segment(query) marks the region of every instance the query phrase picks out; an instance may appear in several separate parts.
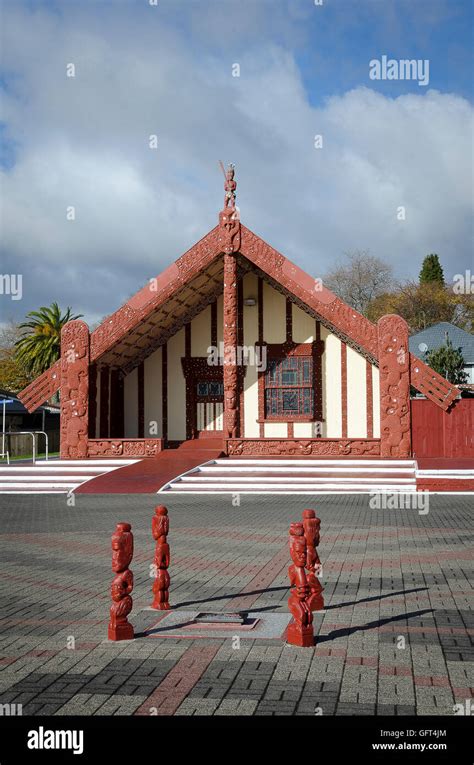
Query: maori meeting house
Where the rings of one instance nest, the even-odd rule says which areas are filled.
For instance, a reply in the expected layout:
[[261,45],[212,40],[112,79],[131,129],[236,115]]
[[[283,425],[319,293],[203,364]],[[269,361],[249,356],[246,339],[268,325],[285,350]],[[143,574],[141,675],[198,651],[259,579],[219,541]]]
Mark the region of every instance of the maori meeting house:
[[31,412],[59,390],[61,410],[61,459],[128,457],[140,460],[200,439],[214,440],[223,455],[238,457],[311,457],[407,459],[413,457],[410,397],[411,386],[446,412],[458,396],[458,389],[409,352],[407,323],[397,315],[384,316],[374,325],[241,223],[236,201],[233,165],[226,172],[224,205],[217,226],[91,332],[84,321],[72,320],[62,330],[61,358],[19,394],[22,401]]

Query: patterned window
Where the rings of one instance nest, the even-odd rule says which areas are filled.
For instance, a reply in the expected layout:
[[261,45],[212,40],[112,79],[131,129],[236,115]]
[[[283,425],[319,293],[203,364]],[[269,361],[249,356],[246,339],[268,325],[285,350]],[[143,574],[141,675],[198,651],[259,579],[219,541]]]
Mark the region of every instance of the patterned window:
[[273,418],[280,416],[285,417],[296,417],[301,416],[309,418],[313,416],[313,403],[314,399],[313,386],[313,357],[299,356],[293,356],[282,359],[270,359],[265,378],[265,416]]

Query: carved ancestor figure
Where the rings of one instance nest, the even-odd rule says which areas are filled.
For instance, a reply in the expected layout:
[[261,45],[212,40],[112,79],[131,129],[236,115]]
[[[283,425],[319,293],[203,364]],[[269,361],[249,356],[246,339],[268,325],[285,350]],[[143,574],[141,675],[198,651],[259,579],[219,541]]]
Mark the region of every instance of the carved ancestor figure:
[[152,589],[154,594],[154,598],[152,607],[158,610],[170,610],[169,597],[169,593],[170,577],[168,572],[168,568],[170,563],[170,550],[167,538],[169,531],[169,520],[167,507],[162,506],[155,507],[155,515],[152,520],[152,533],[156,543],[154,559],[154,574],[155,576]]
[[237,383],[232,376],[232,380],[225,391],[225,430],[227,438],[236,438],[237,432],[238,415],[237,406],[237,400],[235,392],[235,388]]
[[229,254],[237,252],[240,247],[240,219],[239,212],[236,206],[236,190],[237,184],[234,178],[235,170],[234,165],[230,164],[225,172],[222,162],[220,164],[225,177],[224,190],[225,188],[224,206],[223,210],[219,213],[219,241],[221,250],[225,253]]
[[237,184],[234,179],[235,171],[235,166],[231,163],[230,163],[225,174],[225,182],[224,186],[225,190],[224,209],[228,208],[229,206],[235,208],[236,190]]
[[321,585],[317,576],[321,570],[321,562],[316,548],[319,544],[320,540],[320,519],[316,517],[315,511],[311,509],[305,509],[303,512],[303,525],[307,548],[305,569],[307,570],[307,579],[311,594],[308,603],[312,612],[324,609],[324,600],[322,594],[324,588]]
[[307,555],[307,546],[304,531],[303,523],[292,523],[290,527],[290,536],[289,540],[290,552],[293,563],[288,570],[291,589],[288,605],[290,611],[295,620],[289,624],[287,631],[287,641],[291,644],[303,647],[312,647],[314,643],[313,618],[309,601],[311,593],[305,570]]
[[116,574],[111,586],[111,596],[113,601],[110,611],[110,620],[108,630],[108,639],[116,641],[134,638],[133,626],[129,623],[127,618],[133,608],[133,601],[130,595],[133,589],[133,574],[128,567],[133,557],[133,536],[130,523],[122,522],[117,524],[116,529],[112,537],[112,569]]

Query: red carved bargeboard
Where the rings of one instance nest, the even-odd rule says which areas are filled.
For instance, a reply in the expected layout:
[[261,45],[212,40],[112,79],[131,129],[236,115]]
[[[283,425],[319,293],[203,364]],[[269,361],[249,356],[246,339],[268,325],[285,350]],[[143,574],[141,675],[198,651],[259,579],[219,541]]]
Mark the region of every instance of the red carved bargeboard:
[[378,323],[378,352],[380,376],[380,416],[381,454],[382,458],[406,458],[411,456],[410,370],[410,355],[408,345],[408,326],[404,319],[396,315],[388,315],[381,318]]
[[61,459],[82,459],[87,457],[88,451],[88,416],[89,394],[89,330],[87,324],[79,320],[73,320],[64,325],[61,334],[61,380],[60,453]]
[[241,224],[241,245],[240,252],[258,268],[274,280],[275,286],[280,285],[290,294],[315,311],[324,323],[339,336],[343,335],[347,340],[357,346],[375,362],[377,355],[377,330],[375,325],[329,290],[288,260],[245,226]]
[[449,382],[435,371],[415,356],[410,353],[410,382],[417,390],[444,410],[447,411],[449,408],[459,396],[459,390],[457,386]]
[[371,456],[376,457],[380,456],[380,439],[328,439],[324,438],[310,439],[267,439],[227,439],[226,443],[228,456],[320,456],[324,457],[357,456]]
[[60,359],[27,386],[18,396],[20,400],[29,412],[33,412],[41,405],[52,397],[56,393],[60,386],[61,379],[61,362]]
[[88,444],[88,457],[111,457],[118,456],[123,457],[138,458],[153,457],[159,454],[163,449],[163,439],[159,438],[153,439],[149,438],[143,439],[116,439],[89,439]]

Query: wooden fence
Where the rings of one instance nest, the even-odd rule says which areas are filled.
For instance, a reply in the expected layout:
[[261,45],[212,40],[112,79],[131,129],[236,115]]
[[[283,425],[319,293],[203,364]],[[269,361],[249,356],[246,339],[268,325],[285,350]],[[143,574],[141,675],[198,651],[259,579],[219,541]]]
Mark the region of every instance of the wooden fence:
[[426,457],[446,457],[451,458],[474,457],[474,398],[458,399],[447,413],[427,399],[411,399],[412,447],[414,455],[419,458]]

